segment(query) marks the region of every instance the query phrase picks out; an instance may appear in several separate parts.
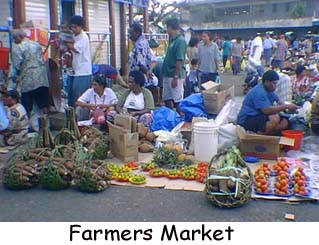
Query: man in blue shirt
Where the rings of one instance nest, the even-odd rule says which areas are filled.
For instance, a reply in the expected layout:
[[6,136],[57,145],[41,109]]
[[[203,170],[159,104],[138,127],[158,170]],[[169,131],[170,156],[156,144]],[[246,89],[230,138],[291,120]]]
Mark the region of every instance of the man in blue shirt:
[[287,109],[293,111],[299,108],[297,105],[291,104],[282,104],[279,100],[278,96],[274,92],[276,88],[279,77],[278,73],[272,70],[265,72],[262,78],[262,82],[256,86],[247,94],[245,98],[237,119],[237,123],[242,126],[247,130],[262,134],[271,135],[280,132],[288,127],[288,120],[280,117],[279,113]]

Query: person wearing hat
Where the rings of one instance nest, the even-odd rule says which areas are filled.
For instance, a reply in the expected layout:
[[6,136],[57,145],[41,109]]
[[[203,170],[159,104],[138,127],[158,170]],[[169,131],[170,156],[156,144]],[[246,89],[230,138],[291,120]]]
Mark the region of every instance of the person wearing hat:
[[[118,103],[118,99],[114,92],[111,88],[106,88],[106,79],[104,75],[97,75],[93,77],[92,88],[86,90],[77,100],[75,104],[77,116],[79,121],[88,120],[93,117],[94,123],[99,124],[103,124],[107,115],[110,111],[114,110],[117,103]],[[100,119],[104,116],[104,120]],[[98,119],[99,116],[101,116],[99,120]]]
[[144,74],[141,71],[135,70],[129,73],[128,81],[129,83],[129,89],[119,98],[119,102],[116,107],[116,112],[114,111],[109,114],[108,121],[114,121],[115,116],[119,113],[126,111],[132,116],[136,118],[138,122],[143,123],[145,127],[150,127],[153,121],[153,116],[151,111],[155,109],[154,102],[152,94],[148,89],[144,88],[145,78]]
[[299,107],[293,104],[284,104],[280,102],[278,96],[274,92],[276,88],[279,78],[278,73],[272,70],[268,70],[270,71],[265,72],[262,78],[262,82],[255,86],[246,96],[243,103],[236,122],[247,130],[252,131],[256,133],[270,135],[277,134],[288,127],[288,120],[284,118],[280,117],[279,113],[287,109],[294,111]]
[[8,128],[0,132],[0,146],[10,146],[22,144],[27,141],[27,136],[29,124],[28,116],[26,111],[22,104],[19,103],[20,99],[19,93],[15,90],[9,90],[7,91],[1,91],[2,97],[3,102],[7,109],[6,113],[9,120],[9,124]]
[[44,114],[48,114],[50,105],[49,86],[46,64],[43,57],[42,48],[39,43],[29,40],[26,34],[22,29],[12,31],[12,38],[14,42],[12,49],[12,58],[11,71],[9,76],[12,80],[16,80],[18,83],[11,87],[21,90],[21,102],[30,117],[34,101]]

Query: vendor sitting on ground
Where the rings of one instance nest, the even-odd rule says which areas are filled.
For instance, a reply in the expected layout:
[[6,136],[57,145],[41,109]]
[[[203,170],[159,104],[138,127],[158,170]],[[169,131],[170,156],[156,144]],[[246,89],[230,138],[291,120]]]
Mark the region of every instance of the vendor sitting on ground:
[[0,131],[0,146],[12,146],[22,144],[26,142],[28,138],[27,138],[29,123],[28,116],[26,111],[22,104],[19,103],[20,97],[19,93],[15,90],[10,90],[8,91],[1,91],[2,96],[2,100],[4,104],[7,108],[6,115],[9,120],[9,126],[4,130]]
[[310,82],[308,77],[305,74],[305,70],[306,70],[305,66],[301,65],[298,65],[295,71],[296,75],[292,80],[293,82],[293,97],[299,96],[306,97],[311,95],[312,91],[311,82]]
[[[274,92],[276,88],[277,83],[279,79],[278,73],[272,70],[268,70],[270,71],[265,72],[262,78],[262,82],[257,85],[247,94],[245,98],[237,119],[237,123],[242,126],[247,130],[262,134],[270,135],[277,134],[288,127],[288,120],[284,118],[280,117],[279,113],[285,110],[290,110],[294,111],[299,107],[293,104],[282,104],[279,100],[278,96]],[[274,105],[276,101],[276,105]]]
[[125,111],[129,113],[139,121],[137,122],[143,123],[146,127],[150,127],[153,121],[152,109],[154,111],[154,102],[152,94],[149,90],[143,87],[145,82],[145,76],[140,70],[134,70],[129,73],[128,83],[129,81],[129,90],[124,93],[119,100],[119,102],[116,108],[117,113],[113,111],[109,114],[112,115],[113,119],[107,118],[111,121],[114,121],[116,114]]
[[[75,104],[77,116],[79,121],[88,120],[96,114],[98,110],[104,112],[104,120],[108,115],[112,110],[115,110],[115,107],[118,102],[117,97],[114,92],[111,88],[106,88],[106,80],[104,75],[98,75],[93,78],[92,88],[86,90],[78,99]],[[94,123],[100,124],[104,123],[103,121],[99,122],[95,119]]]

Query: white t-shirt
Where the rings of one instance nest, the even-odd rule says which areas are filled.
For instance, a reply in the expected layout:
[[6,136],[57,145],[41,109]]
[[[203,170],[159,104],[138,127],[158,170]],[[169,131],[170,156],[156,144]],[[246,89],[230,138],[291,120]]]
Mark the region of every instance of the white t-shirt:
[[124,108],[128,109],[143,110],[145,107],[144,97],[142,91],[141,93],[137,95],[135,94],[131,91],[127,97],[124,104]]
[[92,73],[92,68],[91,57],[89,39],[87,35],[87,34],[82,31],[81,33],[76,36],[73,37],[75,42],[74,44],[74,48],[79,52],[77,53],[72,51],[73,57],[72,65],[74,72],[74,76],[78,76],[91,75]]
[[81,102],[91,104],[97,105],[100,104],[111,105],[115,105],[118,103],[118,99],[113,90],[109,88],[105,88],[103,95],[101,97],[95,92],[93,88],[89,88],[91,89],[88,89],[82,94],[78,100]]
[[[261,37],[259,36],[258,36],[252,41],[250,49],[250,56],[249,58],[257,65],[261,65],[261,57],[263,49],[263,42]],[[252,56],[254,47],[256,47],[254,54]]]

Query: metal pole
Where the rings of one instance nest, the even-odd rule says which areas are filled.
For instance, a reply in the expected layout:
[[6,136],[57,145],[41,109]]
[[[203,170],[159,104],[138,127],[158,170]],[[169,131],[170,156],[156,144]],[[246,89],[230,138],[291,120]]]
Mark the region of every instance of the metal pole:
[[124,75],[128,74],[127,68],[128,58],[127,44],[126,41],[127,40],[126,35],[126,7],[124,3],[120,3],[120,22],[121,48],[121,64],[122,70]]
[[115,67],[116,67],[116,47],[115,24],[115,18],[114,5],[114,1],[112,0],[110,0],[108,1],[109,5],[109,18],[111,33],[110,46],[111,44],[111,65]]

